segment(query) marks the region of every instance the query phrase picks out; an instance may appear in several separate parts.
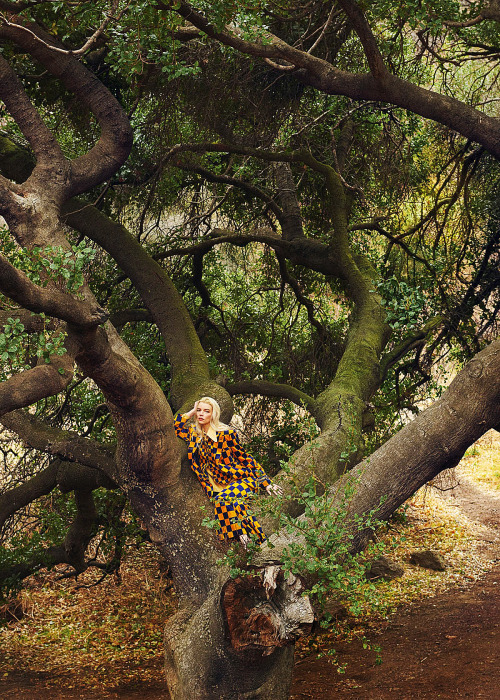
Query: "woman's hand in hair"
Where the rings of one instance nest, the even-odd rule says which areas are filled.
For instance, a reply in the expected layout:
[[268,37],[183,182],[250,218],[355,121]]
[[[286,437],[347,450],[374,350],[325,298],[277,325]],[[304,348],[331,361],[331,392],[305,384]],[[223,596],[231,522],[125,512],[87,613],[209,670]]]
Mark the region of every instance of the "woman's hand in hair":
[[193,416],[196,412],[199,401],[196,401],[193,408],[189,411],[186,415],[190,417]]

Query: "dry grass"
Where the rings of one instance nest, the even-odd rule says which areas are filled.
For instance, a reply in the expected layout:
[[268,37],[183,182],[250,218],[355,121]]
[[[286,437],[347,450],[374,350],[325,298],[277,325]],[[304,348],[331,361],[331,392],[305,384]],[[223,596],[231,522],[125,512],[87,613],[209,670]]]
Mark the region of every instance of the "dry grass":
[[[395,515],[380,537],[386,548],[385,554],[403,566],[404,572],[403,577],[390,581],[380,581],[375,584],[375,591],[369,592],[366,599],[368,584],[359,590],[358,599],[363,612],[355,618],[351,616],[337,623],[335,629],[301,641],[297,645],[299,658],[312,653],[327,653],[341,642],[370,635],[370,631],[386,627],[388,619],[397,609],[436,595],[457,586],[464,587],[472,584],[491,568],[495,562],[485,555],[483,543],[479,536],[484,528],[479,524],[470,520],[456,507],[449,504],[436,489],[423,486]],[[500,433],[491,431],[470,449],[459,466],[460,472],[485,489],[493,491],[500,488]],[[448,565],[444,572],[435,572],[418,567],[409,563],[411,553],[420,550],[433,550],[443,555]],[[458,481],[456,475],[452,473],[445,476],[441,487],[448,488]]]
[[500,433],[496,431],[490,430],[471,448],[467,451],[465,456],[461,463],[461,471],[477,483],[485,487],[494,491],[500,491]]

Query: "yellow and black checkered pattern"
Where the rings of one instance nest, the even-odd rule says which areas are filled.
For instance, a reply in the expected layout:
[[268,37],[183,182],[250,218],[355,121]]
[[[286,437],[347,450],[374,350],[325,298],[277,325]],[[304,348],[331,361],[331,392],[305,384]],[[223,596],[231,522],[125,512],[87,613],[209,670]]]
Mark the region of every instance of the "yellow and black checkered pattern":
[[255,493],[254,481],[248,479],[234,482],[230,485],[212,497],[215,512],[219,525],[219,538],[224,539],[238,538],[243,534],[254,535],[259,543],[263,542],[266,538],[261,526],[253,516],[248,513],[247,506],[251,498]]
[[271,482],[260,465],[241,447],[237,433],[232,428],[216,431],[217,440],[213,440],[206,434],[200,437],[193,426],[188,423],[189,419],[186,415],[177,414],[174,423],[177,435],[188,444],[188,456],[191,467],[197,476],[205,492],[213,502],[216,516],[219,523],[218,535],[222,539],[238,538],[243,534],[254,535],[260,543],[266,539],[259,522],[247,511],[247,504],[260,488],[264,491]]

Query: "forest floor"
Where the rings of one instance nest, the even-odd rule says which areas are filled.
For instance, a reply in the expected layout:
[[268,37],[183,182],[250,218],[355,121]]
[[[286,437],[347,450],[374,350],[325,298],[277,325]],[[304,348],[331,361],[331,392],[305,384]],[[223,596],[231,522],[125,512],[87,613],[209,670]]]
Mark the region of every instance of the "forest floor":
[[[384,535],[393,545],[388,555],[405,565],[403,578],[377,584],[383,603],[379,609],[345,621],[339,631],[318,634],[299,646],[291,700],[393,699],[397,700],[464,698],[500,700],[500,671],[496,657],[500,644],[500,435],[491,431],[451,474],[441,477],[435,488],[425,488],[399,515]],[[169,700],[162,676],[162,627],[165,616],[175,609],[175,596],[166,579],[155,574],[157,564],[151,551],[151,566],[144,565],[144,554],[131,558],[120,580],[107,579],[98,589],[89,582],[58,581],[52,574],[32,581],[11,610],[13,618],[0,631],[0,698],[12,700],[103,700]],[[441,552],[449,563],[445,572],[431,572],[408,564],[409,552],[427,548]],[[334,647],[340,664],[347,666],[341,674],[324,654]],[[382,663],[377,662],[377,653],[366,647],[366,639],[381,648]]]

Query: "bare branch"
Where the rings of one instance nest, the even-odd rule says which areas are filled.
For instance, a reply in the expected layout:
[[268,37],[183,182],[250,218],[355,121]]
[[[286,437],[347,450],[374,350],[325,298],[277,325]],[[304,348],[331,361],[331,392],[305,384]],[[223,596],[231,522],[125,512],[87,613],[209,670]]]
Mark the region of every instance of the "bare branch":
[[10,22],[5,16],[0,15],[0,19],[5,26],[18,29],[29,34],[48,48],[55,52],[67,55],[80,56],[84,55],[88,50],[94,46],[97,41],[103,34],[109,24],[112,20],[119,21],[130,4],[130,0],[126,5],[116,16],[114,15],[119,5],[120,0],[113,0],[110,10],[106,15],[100,26],[85,43],[80,49],[74,50],[69,50],[61,48],[57,46],[48,44],[27,27],[14,22]]
[[383,357],[380,364],[381,383],[383,382],[390,368],[393,366],[406,355],[413,350],[424,345],[427,341],[428,337],[446,320],[439,316],[428,321],[422,329],[406,338],[396,347]]
[[324,37],[331,23],[337,9],[335,3],[332,3],[332,8],[326,21],[319,35],[316,40],[308,50],[307,53],[311,54],[314,50],[317,47]]
[[342,8],[348,17],[354,28],[363,46],[370,70],[373,76],[377,82],[384,83],[385,80],[389,73],[386,67],[372,31],[362,11],[357,3],[353,0],[338,0],[338,3]]
[[276,256],[279,264],[281,277],[290,287],[294,293],[298,302],[306,308],[309,322],[318,332],[321,339],[327,336],[327,332],[323,325],[315,318],[314,311],[314,306],[311,300],[305,296],[300,288],[298,281],[290,274],[284,256],[277,251]]
[[243,190],[265,202],[270,210],[275,214],[279,221],[283,216],[283,212],[270,195],[260,188],[237,178],[226,175],[221,175],[215,174],[200,166],[177,162],[173,165],[189,172],[194,172],[201,175],[205,179],[211,182],[227,184]]

